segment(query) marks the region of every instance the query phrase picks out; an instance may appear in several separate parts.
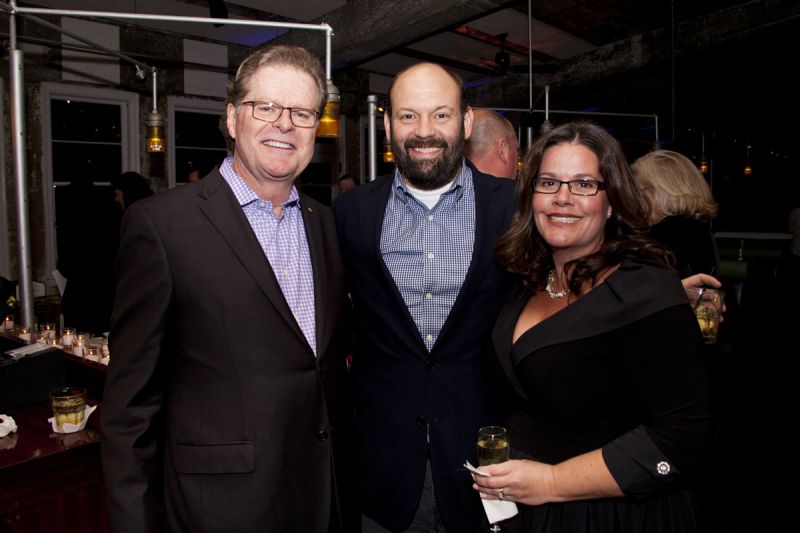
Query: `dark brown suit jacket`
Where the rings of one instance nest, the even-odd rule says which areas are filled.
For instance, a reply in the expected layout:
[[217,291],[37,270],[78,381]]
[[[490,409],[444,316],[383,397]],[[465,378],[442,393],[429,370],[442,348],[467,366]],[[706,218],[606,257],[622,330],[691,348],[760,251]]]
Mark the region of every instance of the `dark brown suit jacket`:
[[111,525],[115,531],[247,531],[327,531],[333,514],[331,531],[357,531],[357,515],[350,503],[351,412],[345,358],[348,304],[333,222],[328,208],[301,194],[301,202],[314,275],[318,358],[312,351],[290,311],[266,257],[233,194],[218,171],[199,182],[161,193],[135,204],[126,215],[117,263],[118,283],[111,329],[111,359],[102,409],[102,453]]

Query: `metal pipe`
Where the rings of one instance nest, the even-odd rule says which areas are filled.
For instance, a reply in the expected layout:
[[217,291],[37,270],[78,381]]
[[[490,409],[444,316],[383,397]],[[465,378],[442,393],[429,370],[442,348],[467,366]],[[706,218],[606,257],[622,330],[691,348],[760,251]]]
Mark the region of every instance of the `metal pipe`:
[[49,22],[37,17],[29,15],[21,15],[26,19],[31,21],[37,24],[61,33],[90,46],[107,54],[115,56],[145,69],[149,68],[146,64],[118,51],[110,49],[83,37],[60,26]]
[[[560,110],[553,110],[551,109],[547,112],[554,114],[587,115],[616,116],[630,117],[653,118],[657,119],[657,115],[653,114],[624,113],[616,112],[586,111]],[[517,112],[546,113],[546,110],[535,109],[513,108],[491,107],[476,107],[472,109],[485,109],[498,111]]]
[[153,66],[151,70],[152,78],[152,112],[158,112],[157,103],[157,69]]
[[[12,1],[11,6],[11,14],[33,14],[53,16],[63,16],[79,18],[102,18],[178,22],[265,27],[319,31],[324,31],[329,37],[333,29],[326,23],[316,24],[281,22],[240,19],[230,19],[149,14],[77,10],[67,10],[43,8],[19,7]],[[326,72],[329,80],[331,71],[331,53],[330,38],[326,38]]]
[[377,163],[376,120],[376,111],[378,99],[377,95],[370,94],[368,97],[368,167],[368,175],[369,181],[374,181],[377,176]]
[[529,110],[532,110],[534,106],[533,97],[533,75],[532,62],[533,58],[532,53],[532,9],[531,0],[528,0],[528,44],[529,50],[528,54],[529,58],[528,66],[529,82]]
[[[31,256],[29,246],[30,240],[28,206],[28,194],[26,164],[25,156],[26,152],[24,116],[24,70],[23,51],[15,49],[10,49],[9,64],[10,72],[12,151],[14,163],[16,190],[18,241],[18,284],[20,300],[20,321],[23,326],[34,328],[34,314],[31,266]],[[16,42],[11,45],[16,47]]]

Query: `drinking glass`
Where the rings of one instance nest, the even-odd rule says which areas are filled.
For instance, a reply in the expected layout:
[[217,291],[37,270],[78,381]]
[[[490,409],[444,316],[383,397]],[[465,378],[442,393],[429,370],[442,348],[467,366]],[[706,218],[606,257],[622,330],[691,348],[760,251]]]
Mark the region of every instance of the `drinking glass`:
[[[478,465],[482,466],[500,463],[508,460],[510,456],[510,450],[506,428],[498,426],[487,426],[479,429],[477,445],[477,453]],[[494,522],[488,530],[494,533],[501,532],[501,527]]]
[[710,344],[716,343],[718,334],[721,313],[725,295],[723,290],[705,287],[687,289],[687,294],[693,309],[705,343]]

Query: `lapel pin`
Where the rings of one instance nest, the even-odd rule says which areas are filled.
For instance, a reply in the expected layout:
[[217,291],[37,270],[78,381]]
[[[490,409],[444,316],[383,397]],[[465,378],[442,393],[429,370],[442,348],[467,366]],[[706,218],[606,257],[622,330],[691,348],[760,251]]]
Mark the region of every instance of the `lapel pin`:
[[314,211],[312,207],[307,207],[307,211],[310,213],[314,213]]

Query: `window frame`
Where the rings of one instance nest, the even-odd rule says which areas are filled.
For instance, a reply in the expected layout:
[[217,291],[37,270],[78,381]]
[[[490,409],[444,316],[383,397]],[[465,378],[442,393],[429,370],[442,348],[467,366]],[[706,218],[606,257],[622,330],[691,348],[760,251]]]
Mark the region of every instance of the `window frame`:
[[167,129],[168,187],[173,188],[177,186],[176,152],[175,154],[176,144],[175,139],[176,131],[175,112],[199,113],[219,116],[224,113],[226,109],[226,103],[221,100],[217,100],[185,97],[179,96],[167,96]]
[[[46,272],[55,271],[57,264],[57,253],[55,199],[54,186],[68,183],[53,181],[51,104],[52,99],[68,99],[81,102],[120,106],[120,135],[122,171],[140,171],[140,132],[139,95],[132,92],[78,85],[49,82],[42,82],[41,87],[42,169],[42,187],[44,198],[45,248],[45,264]],[[110,182],[93,182],[107,186]]]

